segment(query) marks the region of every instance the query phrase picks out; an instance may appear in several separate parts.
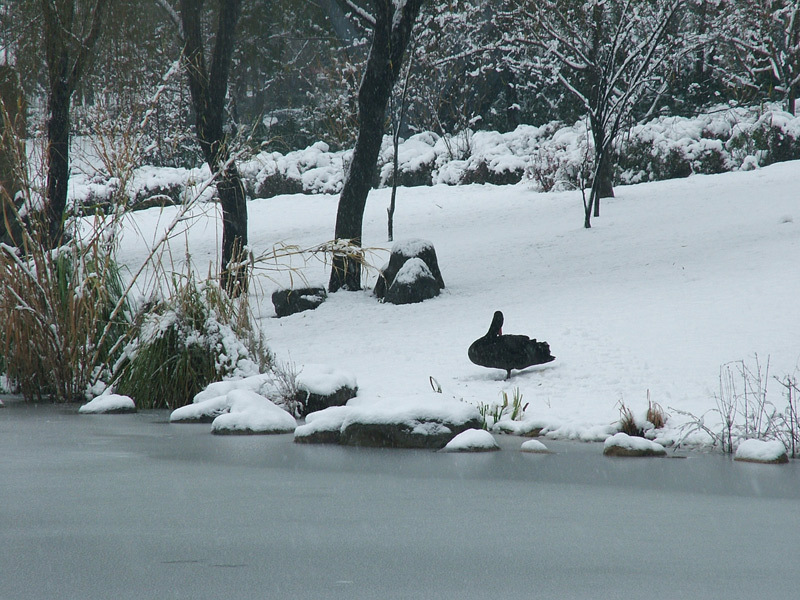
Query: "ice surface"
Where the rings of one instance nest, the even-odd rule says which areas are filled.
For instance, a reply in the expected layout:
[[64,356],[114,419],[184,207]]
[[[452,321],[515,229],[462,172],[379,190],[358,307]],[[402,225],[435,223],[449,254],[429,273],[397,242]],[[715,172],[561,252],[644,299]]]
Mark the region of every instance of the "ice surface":
[[[320,598],[346,600],[438,598],[524,600],[532,597],[605,600],[660,597],[729,600],[795,597],[798,584],[787,572],[787,559],[797,548],[796,516],[800,492],[797,461],[781,468],[749,468],[717,453],[698,453],[687,460],[625,461],[604,459],[600,444],[547,441],[554,454],[540,457],[518,453],[519,437],[496,436],[504,452],[466,454],[300,445],[289,436],[211,437],[204,428],[164,426],[164,412],[145,411],[122,419],[84,419],[70,407],[9,402],[0,415],[1,597],[15,600],[185,598]],[[761,540],[757,548],[732,554],[719,548],[740,548],[743,540]]]

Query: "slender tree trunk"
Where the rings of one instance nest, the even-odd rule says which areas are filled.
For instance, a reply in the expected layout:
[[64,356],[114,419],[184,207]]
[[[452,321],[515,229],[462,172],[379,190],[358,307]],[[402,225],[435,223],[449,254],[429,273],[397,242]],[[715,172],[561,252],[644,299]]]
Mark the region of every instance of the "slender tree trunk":
[[[405,51],[411,36],[412,29],[424,0],[407,0],[403,3],[397,3],[393,0],[373,0],[374,13],[373,39],[367,64],[358,95],[359,119],[359,130],[351,164],[342,190],[337,211],[335,234],[336,240],[349,240],[353,244],[360,246],[362,242],[362,220],[367,197],[372,185],[375,169],[384,131],[386,111],[393,86],[399,75]],[[343,255],[334,255],[328,291],[334,292],[340,289],[361,290],[361,264]]]
[[612,181],[612,170],[613,166],[608,154],[610,150],[607,143],[607,132],[604,131],[599,119],[592,119],[591,125],[595,151],[595,166],[594,175],[592,181],[592,188],[593,192],[592,196],[593,216],[600,217],[600,199],[614,197]]
[[247,256],[248,230],[248,223],[245,191],[237,167],[232,163],[223,170],[217,182],[217,189],[221,204],[223,223],[222,256],[222,264],[226,266],[222,274],[221,286],[235,296],[247,290],[247,266],[245,262]]
[[399,159],[398,155],[399,143],[399,123],[393,136],[393,158],[392,187],[390,205],[387,211],[387,233],[388,241],[392,242],[394,237],[393,232],[394,215],[396,206],[396,196],[398,184],[398,179]]
[[60,244],[63,233],[63,223],[68,191],[69,171],[70,123],[70,92],[65,81],[57,81],[52,85],[48,98],[47,143],[46,152],[48,169],[46,187],[46,196],[48,200],[46,206],[46,219],[48,226],[49,242],[53,248]]
[[204,0],[181,0],[180,4],[184,43],[183,57],[189,81],[189,86],[196,117],[196,129],[198,140],[209,168],[216,178],[216,186],[222,211],[222,262],[221,285],[230,294],[235,296],[246,291],[248,286],[246,258],[246,249],[248,242],[246,196],[239,172],[231,156],[223,125],[229,70],[234,48],[235,30],[241,10],[241,0],[219,0],[219,18],[210,70],[206,66],[205,54],[202,40],[201,15]]

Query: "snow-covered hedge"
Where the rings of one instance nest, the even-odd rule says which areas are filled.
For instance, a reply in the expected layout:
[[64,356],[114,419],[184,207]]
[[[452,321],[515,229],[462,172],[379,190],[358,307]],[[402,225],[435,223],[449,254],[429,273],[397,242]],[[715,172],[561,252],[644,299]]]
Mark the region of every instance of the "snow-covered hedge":
[[[553,122],[540,127],[522,125],[512,132],[469,131],[443,136],[430,132],[420,133],[400,142],[398,150],[398,183],[404,187],[441,184],[455,185],[472,183],[515,184],[526,178],[540,191],[575,188],[588,180],[592,169],[592,143],[588,123],[581,121],[572,125]],[[616,182],[626,184],[738,170],[747,170],[786,160],[800,159],[800,118],[776,109],[726,108],[692,118],[662,117],[634,127],[621,136],[615,149]],[[336,194],[341,191],[352,150],[331,152],[326,143],[318,142],[307,148],[287,153],[262,152],[240,162],[239,168],[250,198],[264,198],[291,193]],[[139,168],[127,191],[131,205],[143,207],[155,203],[180,202],[195,192],[193,186],[209,177],[207,170],[145,167]],[[118,185],[115,180],[77,175],[71,179],[71,199],[78,205],[95,206],[111,199]],[[394,151],[390,138],[385,136],[374,178],[375,186],[387,186],[392,184]]]

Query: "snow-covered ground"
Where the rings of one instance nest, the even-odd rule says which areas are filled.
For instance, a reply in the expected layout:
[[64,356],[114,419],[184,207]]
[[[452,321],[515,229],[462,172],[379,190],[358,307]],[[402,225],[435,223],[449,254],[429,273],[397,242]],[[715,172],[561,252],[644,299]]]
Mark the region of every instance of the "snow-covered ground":
[[[378,303],[369,291],[333,293],[320,308],[277,320],[270,299],[272,290],[298,282],[298,272],[258,271],[251,296],[270,347],[282,362],[323,364],[355,374],[361,397],[395,400],[430,392],[432,376],[445,392],[475,404],[500,402],[500,392],[520,388],[527,415],[553,437],[602,440],[616,431],[621,401],[641,420],[651,398],[671,415],[658,441],[669,443],[678,436],[678,426],[688,420],[678,410],[700,416],[716,406],[721,365],[737,360],[769,357],[771,375],[795,374],[800,364],[800,268],[800,193],[797,186],[800,162],[787,162],[756,170],[618,187],[616,198],[603,201],[602,215],[584,230],[581,192],[536,193],[528,184],[498,187],[486,185],[400,188],[395,219],[395,239],[422,238],[434,243],[446,288],[441,296],[420,304],[399,306]],[[257,256],[279,242],[308,248],[332,239],[337,203],[336,197],[293,195],[249,202],[250,243]],[[504,333],[522,333],[548,342],[556,362],[515,373],[508,382],[503,372],[477,367],[466,358],[468,345],[487,331],[495,309],[505,312]],[[206,207],[184,234],[173,239],[173,258],[180,259],[187,246],[198,271],[204,275],[218,255],[220,224],[214,209]],[[120,257],[134,271],[143,260],[157,229],[170,221],[176,208],[135,213],[122,238]],[[371,192],[364,217],[364,246],[374,249],[368,258],[378,268],[387,260],[386,212],[390,189]],[[310,284],[326,284],[329,267],[313,258],[306,264],[295,257],[292,263]],[[779,386],[772,384],[775,403],[781,403]],[[368,285],[375,283],[375,271],[369,274]]]

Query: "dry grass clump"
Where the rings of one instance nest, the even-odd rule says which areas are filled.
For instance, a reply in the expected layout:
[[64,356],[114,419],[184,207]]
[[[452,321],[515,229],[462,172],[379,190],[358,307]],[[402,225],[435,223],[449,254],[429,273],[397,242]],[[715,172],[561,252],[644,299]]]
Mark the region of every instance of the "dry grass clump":
[[20,248],[0,244],[0,318],[4,324],[0,336],[0,355],[4,357],[6,376],[27,400],[44,399],[65,402],[81,400],[97,374],[115,360],[117,341],[127,333],[122,284],[119,269],[101,235],[93,235],[85,244],[73,240],[61,247],[51,250],[34,234],[24,231]]
[[646,437],[646,432],[657,429],[661,429],[665,426],[668,416],[662,407],[657,403],[651,401],[649,389],[647,392],[648,408],[645,417],[645,424],[641,425],[637,422],[631,409],[621,400],[619,404],[620,419],[618,425],[621,432],[631,436],[640,437]]
[[644,429],[637,424],[632,411],[623,401],[620,401],[619,408],[620,415],[619,426],[620,431],[630,436],[639,437],[644,437]]
[[646,420],[653,425],[653,429],[660,429],[664,427],[668,417],[663,408],[657,403],[652,402],[649,398],[649,390],[648,392],[648,409],[646,415]]

